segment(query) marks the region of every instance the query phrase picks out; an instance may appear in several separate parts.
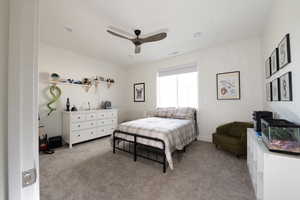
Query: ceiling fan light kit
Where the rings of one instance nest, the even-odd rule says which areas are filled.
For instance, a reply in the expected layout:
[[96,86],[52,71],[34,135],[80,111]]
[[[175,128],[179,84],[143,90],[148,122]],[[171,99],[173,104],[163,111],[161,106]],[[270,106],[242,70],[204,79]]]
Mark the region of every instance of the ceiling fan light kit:
[[167,33],[165,32],[161,32],[144,38],[140,37],[141,33],[141,30],[138,29],[134,30],[135,36],[137,37],[133,38],[129,37],[131,36],[127,36],[130,34],[126,34],[126,37],[125,34],[126,32],[116,28],[108,27],[110,28],[106,31],[109,33],[113,35],[114,36],[131,41],[135,46],[135,54],[139,54],[141,51],[141,45],[145,43],[159,41],[164,39],[167,37]]

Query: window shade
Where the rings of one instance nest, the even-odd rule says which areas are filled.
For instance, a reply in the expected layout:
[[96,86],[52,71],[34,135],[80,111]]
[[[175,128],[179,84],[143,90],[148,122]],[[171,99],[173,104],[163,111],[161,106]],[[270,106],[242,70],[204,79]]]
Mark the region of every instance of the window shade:
[[158,75],[159,77],[166,76],[181,74],[195,72],[197,72],[197,64],[195,63],[190,64],[184,65],[172,67],[160,69],[158,73]]

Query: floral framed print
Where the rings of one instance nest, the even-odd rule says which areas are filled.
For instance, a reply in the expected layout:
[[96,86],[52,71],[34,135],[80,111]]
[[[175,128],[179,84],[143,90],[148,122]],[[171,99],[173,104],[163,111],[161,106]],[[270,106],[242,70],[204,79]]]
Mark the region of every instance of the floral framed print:
[[280,85],[279,78],[277,78],[273,80],[271,86],[272,84],[272,101],[280,101]]
[[266,89],[267,101],[272,101],[272,83],[270,82],[266,84]]
[[240,96],[241,91],[240,88],[240,73],[239,71],[235,71],[233,72],[219,73],[216,75],[217,85],[217,100],[240,100],[241,97]]
[[145,83],[135,83],[134,86],[134,102],[145,102]]
[[293,101],[292,86],[292,72],[289,72],[284,74],[279,78],[280,80],[280,93],[281,101]]
[[277,48],[272,52],[271,57],[271,75],[275,74],[279,69],[278,66],[278,48]]
[[265,74],[266,78],[269,78],[271,75],[271,58],[270,57],[266,60],[265,65]]
[[283,68],[284,67],[291,62],[291,57],[290,40],[290,36],[288,33],[281,41],[278,46],[279,62],[279,69]]

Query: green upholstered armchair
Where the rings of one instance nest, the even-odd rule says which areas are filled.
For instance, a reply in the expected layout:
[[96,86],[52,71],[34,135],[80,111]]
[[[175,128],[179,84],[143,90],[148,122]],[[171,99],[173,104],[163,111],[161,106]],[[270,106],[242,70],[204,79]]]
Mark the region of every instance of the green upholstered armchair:
[[253,124],[245,122],[233,122],[228,124],[227,124],[217,127],[216,131],[217,132],[213,134],[213,142],[216,146],[216,147],[230,152],[235,154],[237,157],[246,155],[247,153],[247,128],[253,128]]

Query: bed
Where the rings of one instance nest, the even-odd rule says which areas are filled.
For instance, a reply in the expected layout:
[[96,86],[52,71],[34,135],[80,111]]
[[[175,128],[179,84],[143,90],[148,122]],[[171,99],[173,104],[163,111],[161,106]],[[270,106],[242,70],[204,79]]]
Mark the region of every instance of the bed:
[[118,126],[117,130],[115,130],[112,136],[113,149],[113,153],[116,153],[116,150],[124,151],[133,155],[134,161],[139,157],[145,158],[163,164],[163,172],[166,172],[167,162],[172,171],[174,168],[172,157],[172,153],[178,150],[185,151],[185,147],[197,138],[198,133],[196,123],[197,125],[196,110],[192,108],[159,108],[148,113],[146,118],[131,121],[122,123]]

